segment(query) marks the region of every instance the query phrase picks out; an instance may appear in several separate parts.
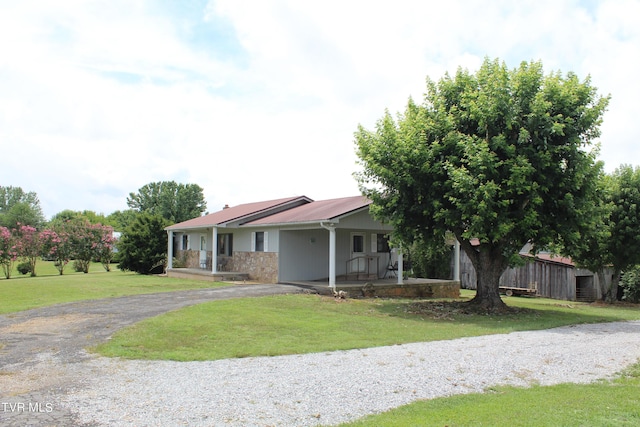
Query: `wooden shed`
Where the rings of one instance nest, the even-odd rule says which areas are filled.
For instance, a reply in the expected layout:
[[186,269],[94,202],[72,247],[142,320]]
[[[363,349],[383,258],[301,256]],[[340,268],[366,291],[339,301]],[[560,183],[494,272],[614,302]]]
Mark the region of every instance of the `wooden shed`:
[[[550,254],[543,253],[533,256],[527,253],[520,253],[521,257],[525,260],[525,265],[507,269],[500,278],[500,287],[507,288],[521,288],[528,289],[535,288],[538,296],[571,301],[594,301],[602,297],[601,287],[598,281],[598,276],[592,272],[584,269],[578,269],[569,258],[551,256]],[[477,281],[475,269],[467,255],[462,250],[460,260],[461,288],[468,289],[476,289]],[[605,280],[610,279],[611,274],[607,274]]]

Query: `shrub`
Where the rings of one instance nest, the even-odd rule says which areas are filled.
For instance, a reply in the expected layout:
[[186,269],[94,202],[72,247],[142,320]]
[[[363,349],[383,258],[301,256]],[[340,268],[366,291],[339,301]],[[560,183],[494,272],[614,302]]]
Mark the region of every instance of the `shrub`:
[[23,263],[19,263],[16,268],[17,268],[18,272],[24,275],[31,273],[32,269],[31,268],[31,264],[28,262],[21,262]]
[[623,290],[623,300],[635,303],[640,302],[640,266],[637,265],[625,272],[624,272],[621,278],[620,285]]
[[88,273],[89,269],[90,261],[89,261],[77,259],[73,261],[73,267],[74,271],[79,272]]
[[135,218],[131,223],[123,232],[118,244],[120,255],[119,269],[126,271],[132,271],[144,274],[148,274],[161,273],[166,265],[167,249],[167,235],[164,228],[172,223],[158,215],[154,215],[147,212],[136,214]]

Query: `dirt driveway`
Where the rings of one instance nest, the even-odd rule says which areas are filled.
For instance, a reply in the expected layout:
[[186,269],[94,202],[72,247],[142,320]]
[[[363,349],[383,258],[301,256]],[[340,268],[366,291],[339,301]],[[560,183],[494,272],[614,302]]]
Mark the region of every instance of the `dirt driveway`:
[[73,416],[57,405],[58,396],[83,386],[83,377],[91,374],[83,369],[83,362],[94,357],[84,350],[108,339],[115,331],[144,319],[187,306],[214,300],[303,292],[300,288],[286,285],[238,285],[228,287],[150,294],[62,304],[0,316],[0,426],[81,426]]

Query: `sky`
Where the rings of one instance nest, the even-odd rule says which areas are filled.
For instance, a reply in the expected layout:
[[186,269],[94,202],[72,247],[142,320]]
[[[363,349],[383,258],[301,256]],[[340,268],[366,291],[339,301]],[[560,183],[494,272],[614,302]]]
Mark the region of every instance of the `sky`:
[[640,121],[637,117],[640,94],[640,0],[484,0],[391,0],[306,0],[201,0],[0,0],[0,185],[36,192],[46,218],[66,209],[107,214],[127,209],[126,196],[151,182],[168,181],[202,186],[210,213],[230,205],[302,195],[319,200],[360,194],[353,173],[359,169],[353,138],[359,124],[372,130],[387,108],[393,115],[403,110],[410,96],[418,102],[424,97],[426,77],[437,80],[461,67],[476,71],[485,57],[501,59],[512,69],[524,61],[541,60],[546,73],[570,71],[590,80],[601,95],[612,95],[602,128],[600,157],[609,173],[622,164],[640,165]]

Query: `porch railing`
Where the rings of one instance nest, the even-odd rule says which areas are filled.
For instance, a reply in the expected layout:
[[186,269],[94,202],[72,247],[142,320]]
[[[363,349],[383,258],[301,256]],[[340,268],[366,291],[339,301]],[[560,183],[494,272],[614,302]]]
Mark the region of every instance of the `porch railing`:
[[[347,279],[354,275],[355,275],[355,280],[364,280],[377,279],[379,274],[379,258],[376,256],[367,255],[365,256],[360,256],[349,259],[346,264]],[[375,260],[375,268],[374,273],[371,273],[371,266]],[[355,272],[353,266],[355,265]]]

